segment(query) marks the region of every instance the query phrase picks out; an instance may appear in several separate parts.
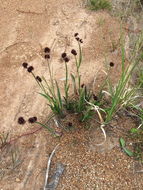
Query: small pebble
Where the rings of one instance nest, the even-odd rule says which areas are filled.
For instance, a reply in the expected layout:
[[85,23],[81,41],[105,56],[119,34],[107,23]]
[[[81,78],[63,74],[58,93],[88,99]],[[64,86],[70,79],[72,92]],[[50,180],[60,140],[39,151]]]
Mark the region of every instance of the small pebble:
[[17,182],[20,182],[20,179],[18,178],[17,177],[15,181]]

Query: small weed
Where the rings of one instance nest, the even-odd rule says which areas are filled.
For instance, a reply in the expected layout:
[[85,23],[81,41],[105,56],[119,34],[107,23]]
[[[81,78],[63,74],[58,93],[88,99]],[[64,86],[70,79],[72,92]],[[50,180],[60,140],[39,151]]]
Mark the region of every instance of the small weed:
[[143,130],[141,129],[132,128],[129,132],[129,133],[128,137],[129,141],[133,141],[129,144],[132,144],[132,147],[133,151],[130,151],[130,150],[126,148],[125,144],[125,140],[122,138],[120,138],[120,144],[125,153],[129,156],[133,156],[134,158],[143,162],[143,150],[142,152],[143,148]]
[[111,10],[112,7],[110,2],[107,0],[89,0],[88,3],[88,7],[92,10],[99,10],[104,9]]
[[132,105],[133,110],[135,110],[135,114],[134,115],[139,119],[140,123],[138,127],[136,128],[138,129],[142,127],[143,125],[143,110],[141,106],[141,104],[136,104],[138,105]]
[[[140,21],[140,13],[142,13],[143,9],[143,5],[142,0],[135,0],[129,1],[131,0],[127,1],[129,0],[121,1],[119,1],[115,0],[117,1],[112,1],[112,5],[113,11],[112,10],[113,15],[118,17],[119,18],[123,21],[127,22],[128,19],[130,19],[130,17],[134,17],[137,21],[138,23],[138,18]],[[138,34],[133,35],[135,36],[131,35],[131,36],[132,45],[130,46],[134,47],[132,46],[136,40],[136,38]]]
[[123,150],[127,155],[131,157],[134,156],[134,153],[127,148],[126,149],[126,144],[124,139],[122,138],[120,138],[120,145]]
[[84,127],[85,130],[88,130],[92,128],[92,126],[91,125],[87,123]]
[[16,169],[14,168],[18,167],[19,164],[21,164],[20,156],[19,155],[19,151],[14,147],[11,151],[11,155],[12,165],[12,169]]
[[6,133],[1,133],[0,136],[0,148],[2,148],[8,143],[9,133],[4,134]]
[[101,18],[98,19],[97,22],[98,27],[100,27],[104,25],[105,23],[105,19],[101,17]]
[[66,124],[65,130],[69,132],[71,132],[75,130],[75,125],[74,127],[73,123],[69,122]]

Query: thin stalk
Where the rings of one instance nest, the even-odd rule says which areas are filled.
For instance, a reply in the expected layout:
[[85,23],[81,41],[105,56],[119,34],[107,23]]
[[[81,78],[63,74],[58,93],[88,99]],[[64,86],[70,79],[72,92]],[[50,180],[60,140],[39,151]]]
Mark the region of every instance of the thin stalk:
[[82,61],[82,49],[80,43],[81,42],[78,42],[79,48],[79,60],[78,64],[79,62],[78,67],[82,66],[81,65]]
[[49,130],[49,132],[51,132],[54,136],[55,132],[52,128],[51,128],[46,125],[39,122],[34,122]]
[[43,77],[42,77],[47,87],[45,88],[47,88],[49,92],[56,101],[57,99],[55,95],[55,92],[54,94],[50,87],[45,78]]
[[55,94],[55,91],[53,78],[51,70],[49,61],[47,59],[48,64],[48,68],[50,76],[50,79],[52,87],[53,94]]
[[40,81],[39,83],[35,76],[33,72],[31,72],[34,78],[39,86],[42,90],[42,92],[43,90],[45,94],[46,93],[45,89],[42,83]]
[[57,92],[58,102],[60,108],[59,112],[61,109],[61,112],[63,108],[62,97],[61,99],[61,94],[58,83],[57,82],[58,81],[54,81],[56,82]]
[[68,72],[67,63],[65,62],[66,75],[66,79],[64,87],[65,89],[65,98],[66,104],[67,106],[68,100]]
[[79,62],[77,61],[77,57],[75,56],[76,67],[77,77],[78,83],[78,87],[79,95],[81,92],[81,82],[79,70]]

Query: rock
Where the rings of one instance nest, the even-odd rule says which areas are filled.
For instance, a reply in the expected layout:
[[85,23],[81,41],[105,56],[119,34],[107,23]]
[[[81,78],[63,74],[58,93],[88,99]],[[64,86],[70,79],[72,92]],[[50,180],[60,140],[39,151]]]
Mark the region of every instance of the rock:
[[17,182],[19,182],[22,181],[18,178],[17,177],[15,181]]
[[137,173],[143,173],[143,164],[141,162],[137,161],[134,163],[134,172]]

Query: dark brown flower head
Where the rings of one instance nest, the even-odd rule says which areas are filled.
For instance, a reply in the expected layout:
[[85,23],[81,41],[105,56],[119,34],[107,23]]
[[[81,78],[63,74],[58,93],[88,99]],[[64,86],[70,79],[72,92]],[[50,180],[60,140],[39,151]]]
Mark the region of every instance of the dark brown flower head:
[[27,68],[28,65],[29,64],[25,62],[21,65],[25,68]]
[[50,53],[50,48],[46,47],[45,46],[44,52],[46,53]]
[[81,42],[79,43],[83,43],[83,40],[82,39],[78,40]]
[[29,118],[28,121],[29,123],[33,123],[36,122],[35,118],[33,117]]
[[42,79],[38,76],[36,76],[36,80],[40,82],[42,82]]
[[72,127],[73,125],[70,121],[68,124],[68,127]]
[[29,73],[33,71],[34,69],[34,67],[33,66],[29,66],[27,69],[27,70]]
[[64,60],[65,62],[69,62],[69,58],[67,57],[65,57]]
[[75,32],[74,37],[76,37],[80,34],[76,33]]
[[82,84],[81,87],[82,88],[86,85]]
[[64,52],[64,53],[61,54],[61,57],[64,58],[68,55]]
[[45,57],[45,59],[50,59],[50,55],[48,54],[46,54]]
[[114,63],[112,62],[110,62],[110,67],[113,67],[114,65]]
[[96,101],[98,101],[98,97],[94,94],[93,95],[93,99]]
[[72,54],[76,56],[77,54],[76,50],[72,49],[71,52]]
[[78,41],[81,39],[78,37],[74,38]]
[[26,122],[24,118],[23,117],[19,117],[18,119],[18,123],[21,125],[25,124]]
[[34,121],[36,122],[37,121],[37,117],[33,117]]

